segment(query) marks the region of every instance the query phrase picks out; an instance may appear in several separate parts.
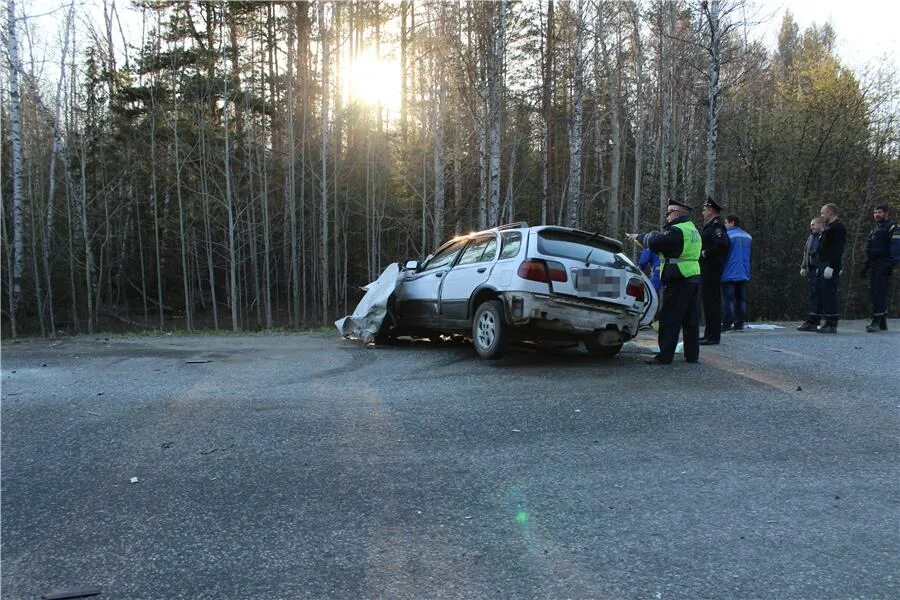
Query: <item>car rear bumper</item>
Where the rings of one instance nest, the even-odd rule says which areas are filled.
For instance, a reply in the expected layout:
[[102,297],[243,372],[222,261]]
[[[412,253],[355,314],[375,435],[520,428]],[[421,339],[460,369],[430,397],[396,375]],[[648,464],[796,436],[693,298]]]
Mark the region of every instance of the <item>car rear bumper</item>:
[[636,335],[639,327],[640,313],[612,303],[604,303],[557,295],[547,295],[519,291],[502,293],[507,319],[514,328],[526,328],[532,331],[542,331],[553,337],[580,337],[604,331],[614,331],[619,333],[622,341],[626,341]]

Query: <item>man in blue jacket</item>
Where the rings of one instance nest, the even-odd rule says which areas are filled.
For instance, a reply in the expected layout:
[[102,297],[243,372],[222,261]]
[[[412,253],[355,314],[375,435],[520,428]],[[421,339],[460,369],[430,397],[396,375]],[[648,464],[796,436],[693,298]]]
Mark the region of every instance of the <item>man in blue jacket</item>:
[[644,248],[641,253],[638,263],[638,267],[649,277],[654,288],[658,294],[661,290],[662,284],[660,277],[660,260],[659,255],[648,248]]
[[722,277],[722,292],[724,307],[722,330],[742,331],[747,312],[747,294],[746,285],[750,278],[751,253],[752,237],[740,227],[740,218],[734,215],[728,215],[725,220],[725,224],[730,242],[729,251]]
[[864,278],[868,272],[870,276],[870,287],[872,306],[872,323],[866,327],[866,332],[877,332],[887,329],[886,311],[892,273],[899,251],[891,246],[900,244],[900,234],[895,223],[889,218],[889,207],[885,204],[875,206],[873,214],[876,224],[868,237],[866,262],[861,274]]

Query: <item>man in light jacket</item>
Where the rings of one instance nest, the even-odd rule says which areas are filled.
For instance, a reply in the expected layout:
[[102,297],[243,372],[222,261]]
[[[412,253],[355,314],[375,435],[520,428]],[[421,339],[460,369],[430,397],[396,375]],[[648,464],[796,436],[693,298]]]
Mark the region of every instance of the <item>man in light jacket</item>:
[[724,305],[722,331],[742,331],[747,312],[747,294],[746,285],[750,278],[752,236],[740,227],[740,219],[735,215],[728,215],[725,220],[725,224],[730,242],[729,250],[722,276],[722,294]]
[[811,233],[806,242],[800,272],[801,277],[808,277],[808,285],[809,308],[807,320],[796,328],[800,331],[816,331],[821,319],[821,280],[818,274],[818,266],[819,244],[825,225],[824,219],[815,216],[810,223]]

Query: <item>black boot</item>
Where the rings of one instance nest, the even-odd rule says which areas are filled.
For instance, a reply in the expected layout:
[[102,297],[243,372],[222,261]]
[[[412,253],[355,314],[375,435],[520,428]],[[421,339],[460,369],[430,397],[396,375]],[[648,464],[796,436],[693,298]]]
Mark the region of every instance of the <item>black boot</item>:
[[866,332],[873,333],[871,332],[876,332],[880,331],[880,319],[874,316],[870,324],[866,326]]
[[884,331],[888,329],[887,326],[887,322],[886,315],[881,315],[880,320],[879,327],[881,331]]

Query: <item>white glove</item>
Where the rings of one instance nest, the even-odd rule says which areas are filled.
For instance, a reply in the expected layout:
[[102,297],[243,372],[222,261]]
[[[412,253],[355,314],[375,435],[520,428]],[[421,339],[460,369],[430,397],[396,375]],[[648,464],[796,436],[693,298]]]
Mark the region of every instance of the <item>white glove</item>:
[[829,280],[833,278],[834,271],[832,267],[826,267],[823,272],[823,274],[824,278]]
[[806,277],[808,273],[807,269],[803,268],[801,268],[800,273],[801,277]]

